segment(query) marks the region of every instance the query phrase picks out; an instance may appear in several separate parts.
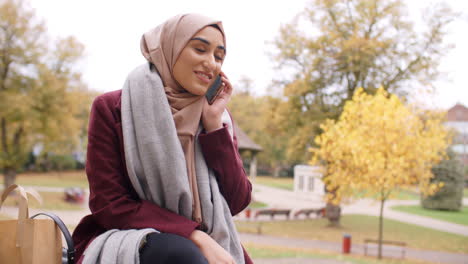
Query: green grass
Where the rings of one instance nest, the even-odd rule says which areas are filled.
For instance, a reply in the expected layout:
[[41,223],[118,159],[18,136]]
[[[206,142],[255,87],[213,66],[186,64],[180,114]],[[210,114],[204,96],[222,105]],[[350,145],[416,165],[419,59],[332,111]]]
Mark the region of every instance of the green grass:
[[[420,196],[416,191],[408,190],[400,189],[402,190],[394,190],[389,198],[389,199],[394,200],[420,200]],[[366,196],[366,191],[362,191],[362,192],[355,194],[357,195],[353,198],[369,198],[378,200],[378,196],[376,195],[373,196],[370,194]]]
[[321,257],[321,254],[318,254],[317,251],[308,250],[304,250],[293,248],[287,248],[283,247],[266,245],[262,245],[250,243],[245,243],[245,247],[249,254],[251,258],[289,258],[293,257],[300,258],[298,257],[305,258],[303,257],[312,258],[316,258]]
[[403,212],[434,218],[445,221],[468,226],[468,207],[463,207],[461,211],[450,211],[430,210],[426,209],[419,205],[414,205],[410,206],[393,206],[392,209]]
[[[88,188],[88,183],[84,169],[83,171],[58,172],[40,173],[32,173],[18,174],[16,179],[16,183],[25,186],[36,186],[59,187],[77,187]],[[3,185],[3,177],[0,177],[0,184]]]
[[271,187],[283,189],[292,191],[294,188],[294,182],[293,178],[277,178],[270,176],[257,176],[255,179],[255,183],[261,184],[264,185]]
[[74,225],[66,224],[66,226],[68,229],[70,233],[71,234],[72,234],[77,226],[78,225]]
[[252,201],[249,205],[248,207],[254,209],[259,208],[263,208],[268,206],[267,204],[260,202],[256,201]]
[[395,195],[390,199],[403,200],[420,200],[420,195],[417,193],[412,191],[406,190],[399,190],[395,191]]
[[11,217],[4,214],[1,214],[0,212],[0,220],[8,220],[13,219]]
[[380,263],[384,264],[399,263],[413,264],[420,263],[428,263],[426,262],[419,261],[404,259],[406,260],[396,259],[383,259],[379,261],[374,258],[376,257],[369,257],[354,255],[344,255],[320,250],[310,249],[290,248],[283,246],[276,246],[257,244],[249,243],[245,243],[244,246],[251,257],[255,259],[282,258],[310,258],[312,264],[314,259],[325,259],[342,261],[346,261],[346,263],[365,264],[369,263]]
[[[43,200],[43,204],[41,205],[34,199],[29,199],[29,205],[28,203],[29,208],[37,208],[47,210],[82,210],[83,206],[81,205],[69,203],[64,200],[64,193],[58,192],[39,192]],[[8,197],[3,204],[6,206],[17,206],[17,200],[12,197]]]
[[[256,183],[264,185],[271,187],[276,188],[293,191],[294,189],[294,178],[284,178],[286,177],[277,178],[270,176],[257,176],[255,180],[255,184]],[[390,199],[403,200],[418,200],[421,198],[417,192],[408,190],[396,190]],[[355,197],[357,198],[364,198],[364,193]]]
[[[259,224],[262,234],[268,235],[293,238],[312,239],[337,242],[341,242],[343,233],[349,233],[352,237],[354,243],[363,243],[364,239],[369,238],[377,238],[378,228],[378,217],[361,215],[344,215],[341,219],[341,223],[342,227],[338,228],[334,227],[328,227],[328,219],[315,219],[284,221],[268,221],[264,222],[248,221],[240,221],[236,222],[239,231],[249,233],[257,233]],[[468,237],[444,232],[387,219],[384,219],[384,239],[389,240],[406,242],[408,247],[412,248],[461,253],[468,253]]]

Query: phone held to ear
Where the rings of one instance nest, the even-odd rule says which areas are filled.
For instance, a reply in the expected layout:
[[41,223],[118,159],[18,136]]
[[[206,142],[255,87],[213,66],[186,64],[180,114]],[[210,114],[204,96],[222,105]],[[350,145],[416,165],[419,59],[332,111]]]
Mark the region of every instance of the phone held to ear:
[[221,77],[222,76],[218,75],[214,82],[207,91],[205,95],[209,104],[211,105],[216,99],[220,93],[223,89],[221,88],[223,87],[222,84]]

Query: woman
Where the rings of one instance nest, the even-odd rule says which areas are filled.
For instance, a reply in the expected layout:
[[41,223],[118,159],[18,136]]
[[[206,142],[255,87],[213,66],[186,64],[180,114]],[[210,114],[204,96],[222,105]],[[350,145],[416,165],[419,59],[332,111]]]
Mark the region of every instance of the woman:
[[[142,36],[141,50],[148,63],[137,68],[128,77],[122,90],[107,93],[96,98],[91,109],[88,137],[88,146],[86,170],[90,187],[90,198],[89,205],[92,213],[82,219],[73,234],[79,262],[96,263],[104,259],[109,263],[253,263],[240,244],[232,218],[251,202],[251,185],[247,178],[239,155],[230,117],[225,108],[232,93],[232,86],[221,68],[226,51],[225,37],[221,22],[193,14],[175,16]],[[210,106],[204,95],[218,74],[222,76],[223,90]]]

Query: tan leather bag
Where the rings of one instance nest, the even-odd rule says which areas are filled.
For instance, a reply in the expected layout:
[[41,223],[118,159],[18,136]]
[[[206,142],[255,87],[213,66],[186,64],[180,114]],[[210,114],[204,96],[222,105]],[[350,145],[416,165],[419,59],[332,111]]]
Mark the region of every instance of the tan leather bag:
[[0,208],[10,192],[18,188],[19,211],[18,214],[18,219],[8,220],[0,220],[0,263],[25,264],[62,263],[62,240],[61,231],[53,220],[49,219],[29,219],[27,192],[37,199],[37,193],[25,190],[20,186],[14,184],[4,190],[1,197]]

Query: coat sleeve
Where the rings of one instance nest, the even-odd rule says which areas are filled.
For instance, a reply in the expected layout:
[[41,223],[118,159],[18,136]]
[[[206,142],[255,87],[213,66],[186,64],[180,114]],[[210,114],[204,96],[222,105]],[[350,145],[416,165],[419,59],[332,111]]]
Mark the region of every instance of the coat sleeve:
[[90,190],[90,198],[89,205],[94,218],[99,225],[106,229],[130,229],[153,228],[163,232],[176,234],[187,238],[199,225],[195,222],[148,201],[139,199],[126,173],[126,169],[121,141],[121,125],[116,118],[111,103],[107,101],[101,96],[94,101],[91,111],[89,125],[86,171],[88,178]]
[[221,192],[228,204],[232,215],[236,215],[237,214],[247,207],[251,200],[252,186],[246,175],[240,155],[238,151],[236,134],[231,138],[227,127],[225,124],[223,128],[207,133],[201,133],[199,136],[199,141],[207,164],[216,174]]

